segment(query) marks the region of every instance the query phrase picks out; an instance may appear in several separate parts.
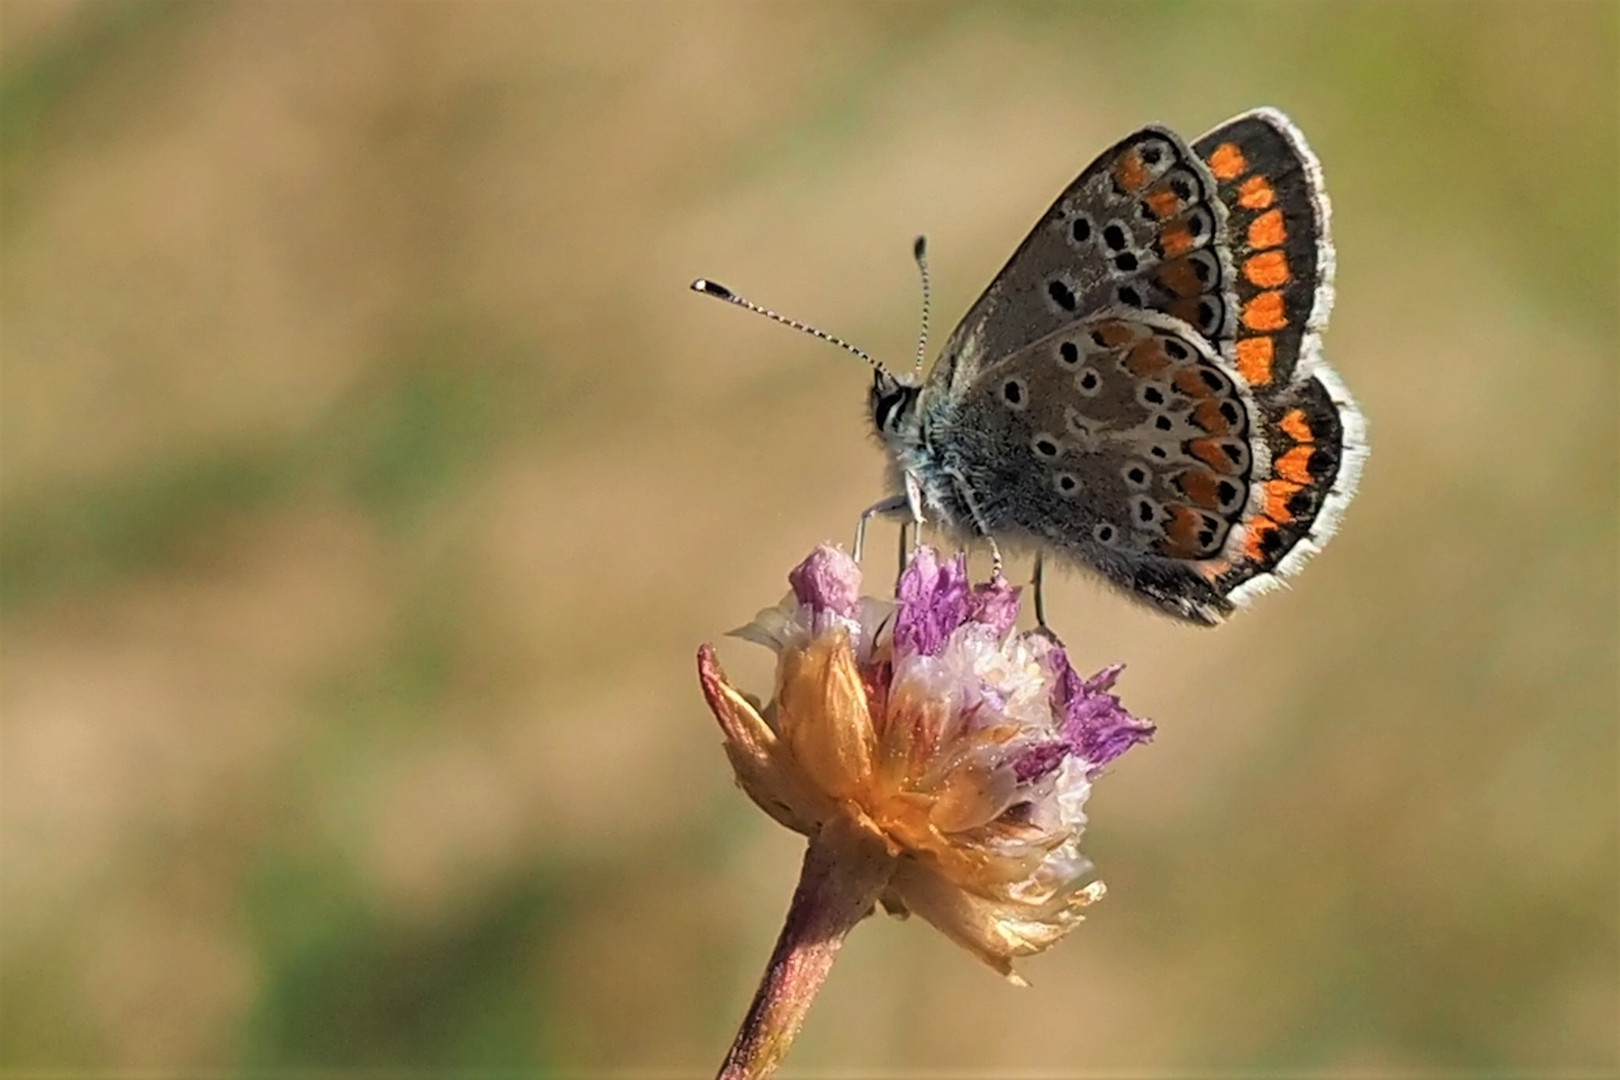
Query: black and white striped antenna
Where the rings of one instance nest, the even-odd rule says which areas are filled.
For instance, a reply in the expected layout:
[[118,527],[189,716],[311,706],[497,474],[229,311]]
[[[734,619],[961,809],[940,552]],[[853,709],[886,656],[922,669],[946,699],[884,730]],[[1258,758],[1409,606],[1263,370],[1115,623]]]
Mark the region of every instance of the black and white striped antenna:
[[779,314],[750,301],[717,282],[700,278],[693,281],[690,288],[694,291],[719,299],[839,347],[863,360],[881,374],[891,375],[886,367],[864,350],[837,336]]
[[922,299],[921,325],[914,371],[920,374],[925,361],[929,327],[930,301],[931,297],[926,248],[926,237],[920,235],[915,239],[913,249],[914,259],[918,267],[921,279]]
[[[689,285],[692,290],[732,304],[786,326],[837,346],[860,358],[885,376],[893,377],[886,367],[864,350],[839,337],[782,315],[750,301],[717,282],[699,277]],[[918,235],[913,246],[913,255],[920,272],[923,296],[921,328],[914,370],[920,372],[925,359],[929,325],[930,303],[930,287],[926,251],[926,238]]]

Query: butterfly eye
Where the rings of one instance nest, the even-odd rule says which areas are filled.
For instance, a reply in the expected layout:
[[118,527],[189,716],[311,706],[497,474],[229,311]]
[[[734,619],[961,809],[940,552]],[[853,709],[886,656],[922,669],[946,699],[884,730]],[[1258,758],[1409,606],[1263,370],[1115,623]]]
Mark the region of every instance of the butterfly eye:
[[889,429],[891,423],[896,417],[897,411],[904,399],[904,395],[897,393],[880,397],[877,403],[875,411],[875,419],[877,427],[881,430]]

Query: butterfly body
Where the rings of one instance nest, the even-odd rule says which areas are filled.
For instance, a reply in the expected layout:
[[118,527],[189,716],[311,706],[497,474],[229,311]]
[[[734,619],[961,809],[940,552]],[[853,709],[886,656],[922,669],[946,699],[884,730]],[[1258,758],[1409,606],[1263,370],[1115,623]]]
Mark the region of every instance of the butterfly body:
[[1137,598],[1185,620],[1210,625],[1299,568],[1330,536],[1353,491],[1365,452],[1364,421],[1341,382],[1320,356],[1320,333],[1332,301],[1333,254],[1320,169],[1297,129],[1275,110],[1259,110],[1230,120],[1191,145],[1165,127],[1146,127],[1107,150],[1066,189],[956,328],[926,380],[914,384],[878,369],[870,396],[873,423],[890,454],[896,479],[918,494],[924,514],[964,541],[987,536],[999,545],[1031,547],[1095,572]]

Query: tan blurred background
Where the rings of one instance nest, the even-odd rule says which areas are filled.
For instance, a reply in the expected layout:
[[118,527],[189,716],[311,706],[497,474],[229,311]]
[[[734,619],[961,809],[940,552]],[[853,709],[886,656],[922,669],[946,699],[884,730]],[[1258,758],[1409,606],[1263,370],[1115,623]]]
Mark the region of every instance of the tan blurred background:
[[[1286,108],[1309,134],[1330,178],[1341,272],[1328,353],[1369,414],[1373,455],[1341,535],[1291,590],[1213,633],[1178,627],[1075,578],[1053,590],[1054,621],[1088,667],[1123,659],[1125,700],[1162,727],[1096,790],[1088,842],[1111,893],[1079,933],[1026,968],[1035,989],[1011,989],[921,924],[872,921],[854,934],[792,1057],[790,1073],[1138,1073],[1620,1070],[1620,851],[1617,847],[1617,200],[1620,117],[1615,7],[1607,4],[916,5],[5,3],[0,7],[3,425],[0,632],[0,1064],[13,1069],[515,1068],[569,1075],[628,1069],[701,1076],[718,1062],[770,948],[802,848],[735,792],[693,677],[692,652],[779,596],[785,571],[819,539],[843,539],[880,484],[881,456],[864,429],[865,372],[847,356],[684,291],[702,273],[904,363],[915,340],[914,233],[932,241],[938,341],[1070,176],[1121,133],[1157,119],[1191,135],[1258,103]],[[764,689],[765,658],[728,641],[727,665]]]

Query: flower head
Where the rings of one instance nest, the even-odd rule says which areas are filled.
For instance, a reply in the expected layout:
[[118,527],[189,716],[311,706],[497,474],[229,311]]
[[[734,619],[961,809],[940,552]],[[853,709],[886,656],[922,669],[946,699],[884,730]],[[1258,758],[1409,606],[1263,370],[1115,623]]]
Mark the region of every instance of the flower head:
[[1074,671],[1061,644],[1048,631],[1014,632],[1020,592],[1000,579],[970,586],[964,556],[942,560],[932,548],[919,547],[901,574],[894,603],[860,597],[860,567],[841,551],[822,545],[789,575],[791,594],[736,633],[773,649],[778,657],[775,693],[762,709],[726,682],[707,646],[699,654],[700,678],[740,784],[753,800],[781,823],[814,839],[828,829],[873,839],[890,859],[880,899],[891,912],[914,912],[1012,979],[1011,960],[1048,948],[1081,920],[1080,910],[1103,893],[1079,847],[1091,784],[1105,765],[1152,733],[1153,726],[1130,715],[1110,691],[1120,670],[1116,665],[1084,680]]

